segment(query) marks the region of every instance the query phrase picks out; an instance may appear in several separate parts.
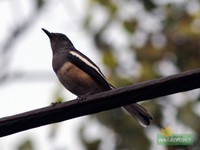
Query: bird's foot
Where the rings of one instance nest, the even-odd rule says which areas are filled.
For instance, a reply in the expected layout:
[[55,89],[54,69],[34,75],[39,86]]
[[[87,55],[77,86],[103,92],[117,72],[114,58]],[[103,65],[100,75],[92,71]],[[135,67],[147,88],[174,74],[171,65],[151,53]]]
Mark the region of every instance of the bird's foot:
[[80,96],[82,97],[77,97],[76,102],[79,103],[84,100],[85,100],[87,96]]
[[77,98],[80,100],[84,100],[88,97],[86,96],[82,96]]
[[63,102],[59,101],[57,102],[51,102],[50,106],[54,106]]

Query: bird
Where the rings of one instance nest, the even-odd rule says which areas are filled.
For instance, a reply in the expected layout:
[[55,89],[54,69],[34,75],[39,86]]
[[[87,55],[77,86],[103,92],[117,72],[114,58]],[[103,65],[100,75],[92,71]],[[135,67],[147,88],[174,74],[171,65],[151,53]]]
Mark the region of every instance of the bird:
[[[42,28],[42,29],[46,34],[49,37],[52,51],[53,54],[52,65],[54,71],[62,85],[69,91],[74,94],[80,99],[84,97],[106,91],[115,89],[115,87],[110,84],[106,79],[106,78],[98,66],[90,59],[85,55],[75,48],[73,44],[69,38],[65,34],[59,33],[54,33]],[[153,118],[151,114],[147,110],[137,103],[132,104],[128,105],[122,107],[133,117],[138,121],[141,126],[146,127],[148,126]]]

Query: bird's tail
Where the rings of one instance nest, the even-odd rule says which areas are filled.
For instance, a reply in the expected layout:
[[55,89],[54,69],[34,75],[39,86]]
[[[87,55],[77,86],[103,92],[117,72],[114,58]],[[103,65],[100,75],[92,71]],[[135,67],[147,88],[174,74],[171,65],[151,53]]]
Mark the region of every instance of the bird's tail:
[[123,106],[123,107],[127,112],[131,114],[131,116],[132,116],[139,122],[141,126],[146,127],[150,124],[150,122],[153,118],[151,114],[144,108],[140,105],[135,103],[136,104],[126,105],[128,106]]

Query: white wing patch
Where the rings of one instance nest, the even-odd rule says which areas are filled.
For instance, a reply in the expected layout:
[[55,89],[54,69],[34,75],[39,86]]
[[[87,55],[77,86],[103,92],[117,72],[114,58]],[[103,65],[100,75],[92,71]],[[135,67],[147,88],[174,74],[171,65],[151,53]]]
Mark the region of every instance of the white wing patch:
[[101,76],[105,79],[104,75],[102,74],[98,68],[91,63],[85,58],[79,54],[74,51],[70,51],[70,55],[71,54],[77,57],[87,64],[89,66],[96,70]]

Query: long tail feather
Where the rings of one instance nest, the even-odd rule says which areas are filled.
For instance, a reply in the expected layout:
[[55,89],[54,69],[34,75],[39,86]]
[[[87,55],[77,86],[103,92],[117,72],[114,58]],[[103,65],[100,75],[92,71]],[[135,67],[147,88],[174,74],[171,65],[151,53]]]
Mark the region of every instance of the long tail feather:
[[123,106],[123,107],[127,112],[131,114],[131,116],[132,116],[139,122],[141,126],[146,127],[150,124],[150,122],[153,118],[151,114],[144,108],[138,104],[134,103],[136,104],[126,105],[128,106]]

